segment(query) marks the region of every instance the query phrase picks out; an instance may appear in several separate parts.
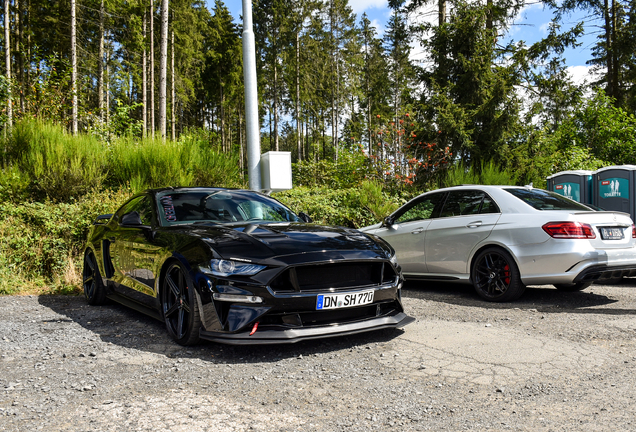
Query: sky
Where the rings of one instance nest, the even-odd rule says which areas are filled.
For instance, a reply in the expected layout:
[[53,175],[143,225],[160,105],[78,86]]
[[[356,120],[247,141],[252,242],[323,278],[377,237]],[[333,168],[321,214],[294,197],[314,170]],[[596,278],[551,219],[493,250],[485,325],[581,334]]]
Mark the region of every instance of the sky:
[[[522,40],[529,45],[539,40],[547,35],[549,25],[552,20],[552,13],[539,2],[526,7],[521,13],[510,29],[508,37],[517,41]],[[569,73],[577,83],[589,77],[588,73],[589,69],[585,62],[591,58],[590,50],[595,41],[598,28],[588,22],[585,26],[585,36],[581,39],[582,45],[577,48],[567,50],[564,54]],[[384,33],[384,28],[390,16],[387,0],[348,0],[359,21],[362,14],[366,13],[371,22],[377,27],[379,37]],[[242,12],[242,0],[225,0],[225,4],[238,22]],[[584,13],[578,13],[564,18],[562,25],[562,30],[571,26],[581,20],[585,21]],[[213,7],[214,0],[207,0],[209,9]]]

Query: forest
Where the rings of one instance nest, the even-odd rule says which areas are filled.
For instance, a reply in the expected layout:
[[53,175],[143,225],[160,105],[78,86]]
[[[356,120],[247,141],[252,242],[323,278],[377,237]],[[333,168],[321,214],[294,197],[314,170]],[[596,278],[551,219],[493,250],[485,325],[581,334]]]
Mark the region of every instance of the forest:
[[[636,76],[635,24],[632,2],[617,0],[598,2],[571,0],[543,4],[555,14],[547,37],[531,46],[506,37],[514,18],[525,5],[525,0],[491,0],[467,2],[463,0],[390,0],[391,15],[382,38],[366,15],[356,16],[346,0],[257,0],[253,1],[262,149],[292,151],[294,161],[338,163],[343,153],[362,152],[368,160],[369,174],[380,181],[427,187],[458,162],[477,171],[488,162],[515,173],[515,182],[539,182],[554,171],[636,162],[632,134]],[[221,0],[208,5],[200,0],[4,0],[4,31],[5,73],[1,80],[4,129],[23,118],[51,121],[73,133],[96,135],[105,144],[123,135],[139,139],[158,136],[174,141],[191,132],[207,135],[211,148],[236,156],[244,167],[244,114],[241,27]],[[580,45],[583,23],[561,33],[561,21],[574,10],[585,10],[588,22],[596,23],[597,39],[588,63],[597,69],[600,80],[578,86],[569,78],[562,55],[565,47]],[[414,47],[422,54],[417,62],[411,58]]]
[[[636,23],[634,1],[547,0],[542,5],[554,15],[545,38],[531,45],[510,36],[513,21],[527,4],[524,0],[388,0],[391,14],[384,32],[379,32],[365,14],[356,17],[347,0],[253,0],[262,153],[273,149],[292,152],[294,190],[276,195],[294,210],[307,210],[319,222],[359,227],[381,219],[405,200],[431,188],[460,183],[530,184],[544,188],[546,176],[559,171],[636,163]],[[77,270],[86,229],[97,214],[110,212],[136,191],[149,187],[176,185],[246,187],[245,122],[241,24],[222,1],[182,0],[3,0],[1,9],[3,28],[0,46],[5,60],[0,82],[0,215],[0,292],[12,292],[27,279],[34,285],[77,286]],[[585,31],[593,31],[596,38],[587,62],[599,77],[595,82],[575,83],[567,72],[564,50],[579,46]],[[573,12],[583,12],[586,24],[564,25]]]

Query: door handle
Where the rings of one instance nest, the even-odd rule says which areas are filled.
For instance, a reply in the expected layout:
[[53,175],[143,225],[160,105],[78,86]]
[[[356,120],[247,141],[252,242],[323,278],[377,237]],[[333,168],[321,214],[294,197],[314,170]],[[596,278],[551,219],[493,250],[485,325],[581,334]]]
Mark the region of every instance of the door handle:
[[466,226],[469,228],[476,228],[482,225],[482,221],[473,221],[475,222],[471,222]]
[[415,235],[418,234],[419,234],[424,231],[424,228],[420,227],[421,228],[417,228],[414,230],[410,232]]

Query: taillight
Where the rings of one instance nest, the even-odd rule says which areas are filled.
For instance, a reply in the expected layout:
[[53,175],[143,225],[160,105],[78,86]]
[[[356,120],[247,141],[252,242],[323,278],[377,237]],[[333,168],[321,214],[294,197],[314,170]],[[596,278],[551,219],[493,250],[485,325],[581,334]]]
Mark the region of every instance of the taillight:
[[[591,226],[588,224],[577,222],[570,221],[566,222],[549,222],[542,226],[543,230],[549,235],[554,238],[581,239],[594,239],[596,236]],[[632,235],[636,235],[636,232],[633,228]]]
[[632,224],[632,238],[636,238],[636,225]]

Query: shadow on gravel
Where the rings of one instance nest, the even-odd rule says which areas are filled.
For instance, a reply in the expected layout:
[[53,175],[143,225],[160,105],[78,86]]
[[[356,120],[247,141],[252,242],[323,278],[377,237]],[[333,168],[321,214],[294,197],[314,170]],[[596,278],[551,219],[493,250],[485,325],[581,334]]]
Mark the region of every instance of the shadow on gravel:
[[[583,291],[575,292],[562,292],[549,285],[538,287],[527,287],[521,298],[515,301],[507,303],[493,303],[482,300],[476,293],[471,285],[455,283],[408,281],[404,286],[402,293],[403,297],[429,300],[457,305],[476,307],[487,309],[535,309],[540,312],[553,313],[600,314],[611,315],[636,315],[636,309],[630,309],[607,307],[598,307],[618,303],[618,300],[594,293],[595,289],[599,285],[593,285]],[[632,289],[636,288],[636,279],[630,278],[611,286],[619,288]]]
[[[183,347],[172,341],[167,334],[164,324],[139,312],[114,303],[102,306],[89,306],[83,296],[66,296],[48,295],[37,298],[40,304],[67,318],[57,322],[74,322],[91,332],[102,341],[126,348],[158,354],[171,358],[198,358],[202,360],[222,364],[265,363],[318,354],[327,354],[342,350],[373,350],[372,345],[385,343],[401,335],[404,330],[381,330],[354,335],[290,344],[255,346],[232,346],[203,341],[197,346]],[[88,340],[86,351],[90,350]]]

